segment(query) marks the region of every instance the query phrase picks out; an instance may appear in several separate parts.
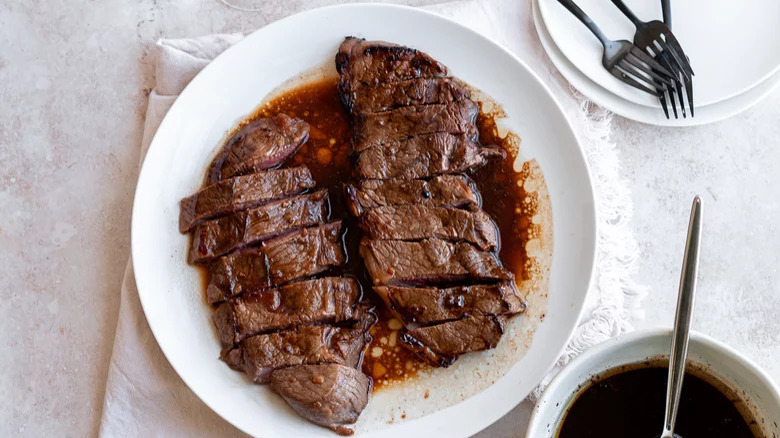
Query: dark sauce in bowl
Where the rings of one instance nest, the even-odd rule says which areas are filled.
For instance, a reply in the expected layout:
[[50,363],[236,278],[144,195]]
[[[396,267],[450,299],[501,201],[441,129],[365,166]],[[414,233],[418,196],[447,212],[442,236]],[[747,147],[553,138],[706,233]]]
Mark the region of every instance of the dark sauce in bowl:
[[[639,366],[596,379],[579,393],[563,419],[557,438],[657,438],[663,427],[668,368],[659,366]],[[684,438],[753,438],[762,436],[755,433],[756,423],[737,407],[741,400],[733,394],[728,394],[699,376],[688,371],[684,379],[681,400],[674,432]]]

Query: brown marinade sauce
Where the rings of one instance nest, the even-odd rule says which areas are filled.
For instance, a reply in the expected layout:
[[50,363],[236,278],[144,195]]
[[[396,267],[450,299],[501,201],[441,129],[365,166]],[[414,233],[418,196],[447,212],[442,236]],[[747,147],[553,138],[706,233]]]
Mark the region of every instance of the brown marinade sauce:
[[[243,124],[261,117],[268,117],[281,113],[305,120],[310,126],[310,138],[285,165],[302,164],[308,166],[319,188],[327,188],[330,196],[330,219],[342,219],[345,226],[344,243],[349,260],[345,266],[328,271],[328,275],[350,275],[356,277],[362,286],[364,299],[375,304],[379,322],[371,331],[373,339],[364,356],[363,371],[374,378],[374,390],[412,377],[429,366],[419,360],[400,344],[400,321],[394,320],[371,288],[372,282],[358,254],[360,235],[356,219],[349,214],[343,194],[343,186],[352,180],[352,166],[350,154],[350,129],[348,117],[340,103],[337,91],[337,77],[307,83],[290,89],[274,97],[259,107]],[[494,160],[471,175],[481,192],[484,210],[497,222],[502,240],[499,258],[520,279],[524,278],[525,246],[530,218],[518,213],[515,207],[520,205],[525,194],[519,183],[523,179],[512,167],[518,149],[498,136],[492,116],[481,112],[477,122],[480,132],[480,139],[483,144],[503,147],[507,152],[505,160]]]

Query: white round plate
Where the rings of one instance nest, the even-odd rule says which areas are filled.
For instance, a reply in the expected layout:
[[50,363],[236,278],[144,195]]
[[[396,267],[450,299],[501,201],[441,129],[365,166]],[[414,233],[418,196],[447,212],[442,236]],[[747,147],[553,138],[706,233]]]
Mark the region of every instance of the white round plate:
[[[754,0],[747,2],[728,0],[676,0],[671,2],[673,31],[690,59],[694,72],[694,101],[697,108],[723,101],[743,93],[772,76],[780,67],[780,40],[777,36],[777,24],[780,20],[780,2],[773,0]],[[552,39],[567,59],[586,76],[609,91],[631,102],[652,107],[660,107],[658,100],[647,94],[625,85],[606,71],[601,65],[602,47],[588,29],[555,0],[539,0],[541,16]],[[635,26],[608,0],[576,0],[577,4],[598,24],[610,39],[633,40]],[[662,19],[660,0],[623,0],[641,20],[648,21]]]
[[611,92],[586,76],[571,63],[556,45],[549,33],[540,13],[539,2],[545,2],[550,0],[533,0],[533,16],[538,35],[545,50],[554,65],[573,86],[595,103],[621,116],[644,123],[663,126],[690,126],[701,125],[716,122],[738,114],[748,109],[763,99],[780,85],[780,71],[776,72],[754,87],[738,95],[719,102],[704,106],[696,106],[695,111],[695,117],[691,118],[667,119],[660,108],[637,104],[621,97]]
[[[356,437],[436,436],[468,437],[500,418],[525,397],[545,375],[567,343],[578,321],[593,269],[596,237],[595,207],[592,186],[586,162],[576,136],[552,94],[522,61],[500,46],[469,29],[437,15],[416,9],[389,5],[346,5],[312,10],[283,19],[253,33],[211,62],[180,95],[159,127],[140,172],[132,215],[132,251],[136,280],[143,309],[156,340],[174,369],[197,396],[222,417],[250,435],[266,437],[317,436],[332,438],[332,432],[310,424],[298,416],[265,386],[252,385],[244,374],[233,371],[218,359],[219,344],[210,316],[198,271],[185,263],[189,237],[178,233],[179,200],[197,190],[212,152],[230,127],[252,111],[276,86],[318,66],[329,65],[334,75],[333,58],[345,35],[386,40],[422,49],[451,68],[452,73],[493,97],[508,113],[507,126],[522,137],[523,158],[536,158],[544,174],[552,205],[554,244],[546,316],[538,324],[527,352],[500,378],[483,383],[488,388],[456,404],[413,420],[363,421],[388,408],[388,397],[373,397],[357,426]],[[470,374],[450,383],[454,395],[480,376]],[[465,359],[479,360],[478,354]]]

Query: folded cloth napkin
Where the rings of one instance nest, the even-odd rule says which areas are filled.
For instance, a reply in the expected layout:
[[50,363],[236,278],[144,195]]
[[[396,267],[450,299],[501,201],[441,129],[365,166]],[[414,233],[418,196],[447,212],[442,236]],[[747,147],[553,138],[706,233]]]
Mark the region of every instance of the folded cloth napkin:
[[[630,280],[638,252],[630,227],[632,205],[628,190],[619,177],[619,161],[615,146],[609,141],[611,114],[588,103],[569,87],[548,61],[537,39],[530,11],[530,1],[504,0],[470,0],[439,5],[429,8],[473,28],[506,46],[527,63],[551,88],[573,122],[588,157],[596,187],[599,231],[595,278],[589,291],[584,316],[571,343],[562,357],[558,367],[589,346],[628,330],[645,290]],[[141,307],[134,279],[132,261],[128,261],[121,289],[121,304],[107,381],[99,435],[106,437],[166,436],[236,436],[242,433],[220,418],[195,396],[176,374],[160,350],[149,328]],[[155,88],[149,97],[140,155],[142,159],[161,120],[183,88],[210,60],[243,37],[239,33],[188,39],[161,40],[157,43],[158,53]],[[487,438],[501,432],[488,429],[480,435]],[[515,432],[524,430],[525,424],[515,424],[512,428]]]

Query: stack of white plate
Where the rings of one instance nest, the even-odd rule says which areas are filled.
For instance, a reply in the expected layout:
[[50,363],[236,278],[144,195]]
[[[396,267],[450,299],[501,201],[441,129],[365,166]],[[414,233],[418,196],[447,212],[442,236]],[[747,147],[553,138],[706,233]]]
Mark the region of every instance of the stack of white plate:
[[[622,116],[645,123],[669,126],[688,126],[709,123],[724,119],[750,108],[773,90],[780,82],[780,0],[753,0],[746,2],[727,0],[672,0],[672,23],[674,32],[690,60],[694,71],[694,91],[695,117],[683,118],[678,106],[679,119],[675,119],[670,108],[670,119],[666,118],[657,99],[626,85],[608,73],[601,65],[602,47],[599,40],[556,0],[532,0],[535,25],[542,44],[553,63],[570,83],[592,101]],[[635,26],[608,0],[576,0],[577,4],[598,24],[611,40],[633,40]],[[660,0],[624,0],[637,16],[644,21],[662,20]]]

